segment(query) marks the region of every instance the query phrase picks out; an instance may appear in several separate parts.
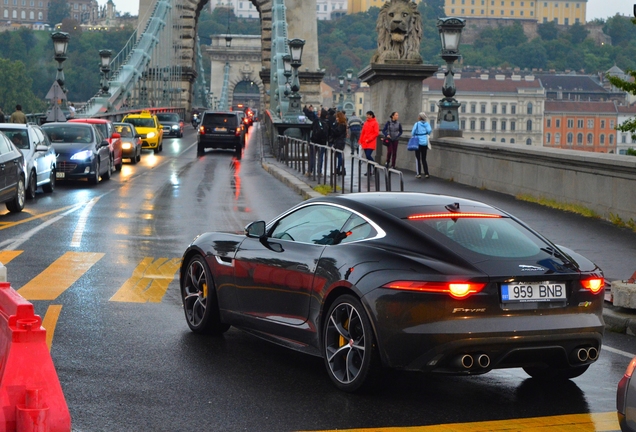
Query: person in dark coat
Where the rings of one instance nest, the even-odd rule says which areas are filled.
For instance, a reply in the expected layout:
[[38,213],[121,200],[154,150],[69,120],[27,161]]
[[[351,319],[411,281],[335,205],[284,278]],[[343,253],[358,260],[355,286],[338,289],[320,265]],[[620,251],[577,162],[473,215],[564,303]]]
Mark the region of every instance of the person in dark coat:
[[[319,117],[314,120],[312,124],[311,139],[312,143],[323,145],[327,145],[330,131],[328,119],[327,120],[328,114],[326,110],[322,109]],[[309,175],[314,173],[314,168],[316,165],[316,156],[318,156],[318,161],[317,159],[318,167],[317,173],[319,176],[322,172],[325,150],[324,148],[317,148],[310,144],[309,155],[309,171],[307,174]]]
[[384,127],[382,132],[385,137],[388,138],[387,148],[386,167],[395,168],[399,138],[403,133],[402,126],[398,120],[399,115],[398,112],[393,112]]
[[[334,141],[333,147],[338,150],[344,150],[346,142],[347,130],[347,120],[345,114],[340,111],[336,113],[336,122],[335,122],[332,130],[332,134]],[[336,152],[336,167],[335,171],[336,175],[345,175],[345,170],[343,164],[343,153],[339,152]]]

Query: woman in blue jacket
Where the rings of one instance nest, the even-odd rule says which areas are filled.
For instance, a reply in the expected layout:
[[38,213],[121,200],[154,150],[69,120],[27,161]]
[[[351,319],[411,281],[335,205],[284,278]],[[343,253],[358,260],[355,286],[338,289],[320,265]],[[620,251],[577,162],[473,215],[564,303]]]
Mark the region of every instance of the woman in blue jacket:
[[429,173],[426,159],[429,141],[429,136],[432,131],[432,129],[428,121],[428,115],[424,112],[420,112],[418,116],[418,120],[414,125],[411,134],[413,136],[418,136],[419,146],[417,150],[415,150],[416,162],[416,178],[421,178],[422,165],[424,169],[425,178],[429,178]]

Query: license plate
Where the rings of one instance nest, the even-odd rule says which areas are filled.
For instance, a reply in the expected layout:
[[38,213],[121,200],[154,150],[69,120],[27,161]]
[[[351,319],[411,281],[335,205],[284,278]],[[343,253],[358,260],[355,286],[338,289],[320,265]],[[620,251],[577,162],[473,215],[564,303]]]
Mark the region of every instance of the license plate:
[[223,127],[215,127],[214,130],[216,132],[227,132],[227,128]]
[[65,178],[65,173],[63,172],[56,171],[56,178],[61,179]]
[[540,302],[561,301],[567,299],[566,292],[566,284],[558,282],[546,282],[533,282],[525,283],[521,282],[513,284],[501,284],[501,298],[502,302]]

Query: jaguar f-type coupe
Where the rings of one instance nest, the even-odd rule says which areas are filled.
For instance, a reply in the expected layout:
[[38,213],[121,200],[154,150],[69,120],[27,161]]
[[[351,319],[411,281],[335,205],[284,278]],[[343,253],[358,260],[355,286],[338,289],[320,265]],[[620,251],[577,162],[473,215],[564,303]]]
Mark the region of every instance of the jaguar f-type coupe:
[[602,315],[604,284],[603,271],[588,259],[565,247],[556,245],[510,214],[486,204],[457,197],[407,192],[381,192],[329,196],[302,202],[268,223],[261,221],[252,222],[241,234],[210,232],[198,236],[185,250],[180,271],[180,286],[187,324],[193,332],[222,335],[231,325],[281,345],[323,358],[329,377],[340,390],[353,392],[370,386],[381,379],[385,368],[463,375],[482,374],[494,369],[520,367],[537,379],[568,379],[582,375],[599,356],[604,328]]

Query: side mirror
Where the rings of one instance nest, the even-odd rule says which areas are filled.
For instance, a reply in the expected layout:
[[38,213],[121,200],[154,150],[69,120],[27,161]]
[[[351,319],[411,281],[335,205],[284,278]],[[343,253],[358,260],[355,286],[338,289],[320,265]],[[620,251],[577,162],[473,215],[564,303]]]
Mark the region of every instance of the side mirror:
[[109,146],[109,142],[105,139],[101,141],[100,146],[100,147]]
[[141,135],[137,133],[137,134],[134,135],[135,138],[141,138]]
[[112,138],[117,139],[121,138],[121,134],[117,132],[116,132],[112,134]]
[[265,231],[266,225],[264,221],[256,221],[247,225],[245,229],[245,236],[252,238],[261,238],[265,236]]
[[49,149],[49,147],[43,144],[38,144],[37,146],[36,144],[35,151],[38,152],[47,152]]

